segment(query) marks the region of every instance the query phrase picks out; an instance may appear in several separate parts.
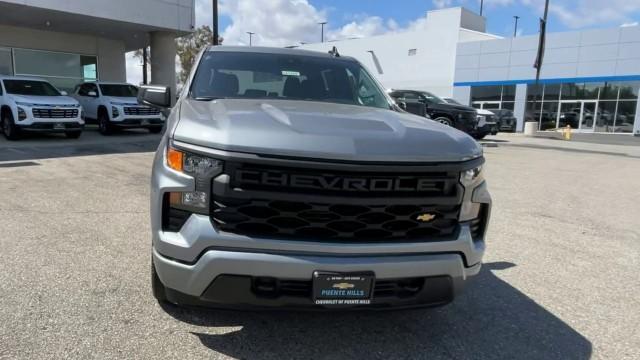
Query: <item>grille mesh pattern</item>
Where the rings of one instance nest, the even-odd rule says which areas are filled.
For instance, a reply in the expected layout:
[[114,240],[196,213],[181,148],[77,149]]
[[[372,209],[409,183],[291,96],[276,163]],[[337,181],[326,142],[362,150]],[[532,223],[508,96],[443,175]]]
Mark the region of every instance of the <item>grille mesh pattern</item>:
[[157,115],[160,113],[158,109],[156,109],[149,107],[125,107],[124,110],[125,115],[132,115],[136,116],[143,115]]
[[[327,239],[359,241],[387,240],[397,238],[407,239],[428,237],[434,239],[451,236],[457,229],[458,205],[449,206],[409,205],[349,205],[263,200],[243,200],[224,198],[217,198],[213,205],[213,220],[222,231],[251,235],[287,237],[294,237],[298,239]],[[418,217],[425,214],[436,215],[433,220],[426,222],[418,221]]]
[[39,118],[76,118],[78,115],[78,109],[55,109],[37,108],[33,108],[33,113],[34,117]]

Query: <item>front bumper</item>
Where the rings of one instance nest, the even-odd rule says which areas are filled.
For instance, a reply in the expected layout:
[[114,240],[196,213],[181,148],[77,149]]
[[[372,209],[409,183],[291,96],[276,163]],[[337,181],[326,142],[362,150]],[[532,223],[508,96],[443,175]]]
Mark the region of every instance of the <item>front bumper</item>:
[[30,124],[21,124],[19,123],[15,125],[22,131],[29,132],[61,133],[77,131],[82,131],[84,128],[84,123],[78,122],[70,122],[68,121],[64,122],[33,122]]
[[462,225],[457,238],[450,241],[417,243],[385,244],[332,244],[299,242],[291,240],[258,239],[217,232],[207,216],[192,215],[179,233],[155,232],[153,260],[157,274],[167,290],[169,300],[178,304],[220,307],[253,307],[318,308],[312,301],[310,294],[304,293],[295,296],[277,293],[262,295],[255,291],[255,280],[265,278],[274,279],[279,283],[283,281],[309,285],[314,271],[327,271],[344,273],[361,272],[374,272],[377,282],[387,282],[400,279],[424,279],[424,285],[419,291],[401,296],[392,295],[374,298],[371,305],[361,306],[367,308],[411,307],[440,305],[450,302],[464,287],[468,280],[479,272],[485,245],[482,240],[473,240],[468,225]]
[[127,118],[112,120],[110,124],[117,127],[126,128],[141,128],[160,127],[164,126],[164,122],[161,118],[147,117],[139,117],[131,118],[127,117]]

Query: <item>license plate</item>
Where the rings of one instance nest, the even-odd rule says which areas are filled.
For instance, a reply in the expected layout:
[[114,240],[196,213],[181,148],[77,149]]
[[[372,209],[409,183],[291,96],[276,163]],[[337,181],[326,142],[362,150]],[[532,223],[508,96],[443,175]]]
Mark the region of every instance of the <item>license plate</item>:
[[141,121],[142,126],[143,125],[149,125],[149,120],[145,120],[147,119]]
[[367,305],[371,303],[373,285],[375,280],[375,276],[372,272],[350,274],[316,271],[313,275],[313,300],[316,305]]
[[63,123],[55,123],[53,127],[53,128],[57,130],[61,129],[65,129],[65,124]]

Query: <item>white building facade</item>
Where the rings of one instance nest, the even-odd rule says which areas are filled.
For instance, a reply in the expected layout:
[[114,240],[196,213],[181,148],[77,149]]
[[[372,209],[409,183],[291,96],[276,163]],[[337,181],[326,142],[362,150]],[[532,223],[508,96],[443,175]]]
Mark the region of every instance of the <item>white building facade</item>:
[[491,109],[505,108],[513,110],[518,120],[518,130],[522,131],[524,121],[536,121],[541,131],[570,127],[579,132],[602,134],[612,133],[640,135],[640,110],[638,106],[640,83],[640,26],[597,30],[590,30],[548,34],[543,66],[541,70],[539,85],[535,84],[536,71],[533,67],[538,47],[538,35],[487,41],[460,43],[457,48],[454,96],[458,101],[480,108]]
[[486,27],[486,19],[461,7],[430,11],[427,13],[425,25],[418,30],[401,32],[365,38],[336,41],[314,44],[304,44],[299,48],[327,52],[335,46],[340,54],[354,57],[364,64],[387,89],[406,89],[427,90],[444,97],[451,97],[453,93],[453,85],[455,73],[455,61],[458,43],[481,40],[495,39],[499,37],[485,33]]
[[125,53],[151,45],[151,58],[152,82],[176,88],[175,61],[176,51],[175,38],[193,32],[195,21],[194,0],[85,0],[79,1],[57,0],[0,0],[0,74],[33,76],[45,78],[61,89],[70,90],[78,83],[91,80],[126,81],[126,66]]

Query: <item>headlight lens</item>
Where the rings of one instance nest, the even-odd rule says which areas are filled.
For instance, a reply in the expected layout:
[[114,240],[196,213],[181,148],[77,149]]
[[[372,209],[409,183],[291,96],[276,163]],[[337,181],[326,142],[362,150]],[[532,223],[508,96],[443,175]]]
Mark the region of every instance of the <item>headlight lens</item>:
[[470,186],[479,182],[483,179],[483,166],[478,166],[478,167],[461,172],[460,181],[464,186]]
[[115,118],[119,117],[119,111],[117,107],[113,106],[112,107],[112,117]]
[[179,150],[169,146],[166,155],[166,161],[168,166],[174,170],[194,177],[195,181],[195,191],[179,192],[174,192],[170,194],[170,202],[171,206],[196,213],[207,214],[210,202],[209,198],[212,179],[223,172],[223,162],[212,158]]
[[21,121],[25,120],[27,117],[27,115],[26,110],[21,107],[19,107],[17,108],[18,112],[18,120]]

